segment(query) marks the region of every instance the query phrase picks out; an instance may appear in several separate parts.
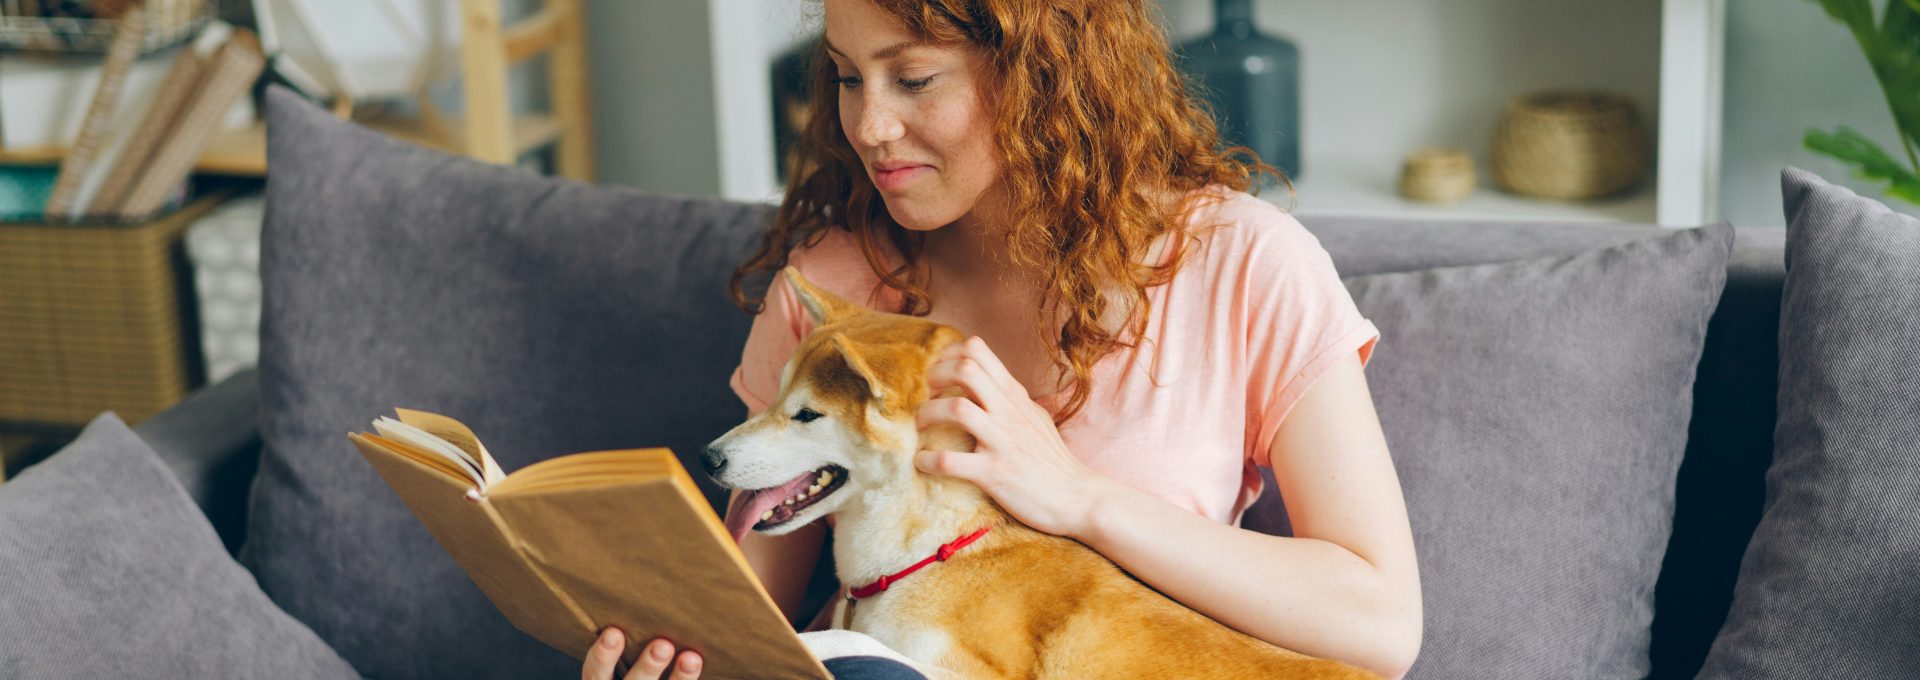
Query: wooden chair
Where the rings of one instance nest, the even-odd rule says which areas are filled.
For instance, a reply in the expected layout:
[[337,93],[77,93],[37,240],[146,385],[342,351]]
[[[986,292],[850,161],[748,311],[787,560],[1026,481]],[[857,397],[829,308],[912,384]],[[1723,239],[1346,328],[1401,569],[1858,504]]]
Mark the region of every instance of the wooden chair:
[[[581,0],[546,0],[543,10],[510,26],[503,25],[500,0],[462,0],[461,64],[465,112],[457,123],[422,98],[423,119],[449,145],[472,157],[494,163],[513,164],[527,151],[554,144],[555,174],[591,183],[595,176],[588,74],[586,64],[583,8]],[[541,54],[548,54],[548,73],[552,114],[514,117],[508,101],[508,74],[511,67]]]

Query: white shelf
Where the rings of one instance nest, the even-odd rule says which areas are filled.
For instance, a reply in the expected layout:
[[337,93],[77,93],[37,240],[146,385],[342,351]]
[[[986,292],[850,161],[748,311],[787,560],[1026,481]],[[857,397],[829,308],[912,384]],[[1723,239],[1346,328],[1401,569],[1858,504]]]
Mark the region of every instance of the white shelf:
[[[1582,202],[1555,201],[1514,195],[1490,183],[1483,169],[1478,187],[1466,198],[1454,203],[1440,204],[1408,200],[1397,193],[1397,176],[1390,170],[1385,172],[1337,166],[1324,168],[1308,167],[1294,185],[1293,212],[1302,215],[1351,215],[1446,220],[1521,219],[1563,221],[1611,221],[1655,223],[1657,196],[1651,181],[1644,181],[1622,195]],[[1289,199],[1283,188],[1264,189],[1259,196],[1284,207]]]
[[[1296,211],[1303,213],[1454,219],[1604,220],[1691,226],[1710,219],[1719,174],[1720,49],[1726,0],[1627,0],[1605,3],[1544,3],[1537,0],[1373,0],[1363,3],[1328,3],[1315,0],[1256,0],[1260,29],[1294,40],[1302,49],[1302,152],[1305,171]],[[1512,97],[1539,90],[1586,87],[1624,92],[1637,102],[1657,153],[1639,186],[1624,196],[1580,203],[1535,200],[1508,194],[1491,184],[1485,149],[1499,112]],[[818,13],[794,9],[788,0],[709,0],[707,44],[713,68],[715,147],[723,197],[762,201],[779,193],[772,179],[768,62],[818,21]],[[1455,204],[1435,205],[1401,199],[1394,186],[1404,154],[1423,145],[1468,148],[1478,163],[1482,183],[1472,196]],[[1212,0],[1156,0],[1173,42],[1196,36],[1212,25]]]

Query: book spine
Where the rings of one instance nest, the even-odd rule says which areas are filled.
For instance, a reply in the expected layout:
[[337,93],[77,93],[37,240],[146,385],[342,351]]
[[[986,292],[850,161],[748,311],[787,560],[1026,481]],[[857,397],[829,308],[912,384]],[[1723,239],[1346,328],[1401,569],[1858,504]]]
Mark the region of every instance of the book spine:
[[106,142],[113,113],[127,73],[138,56],[140,45],[145,32],[146,14],[144,8],[136,7],[118,19],[115,35],[94,93],[83,120],[79,134],[63,160],[51,195],[43,211],[50,222],[64,220],[79,207],[75,205],[86,177]]
[[170,126],[193,90],[203,71],[204,60],[191,48],[182,50],[173,63],[140,125],[87,211],[90,215],[109,218],[121,216],[127,194],[134,181],[145,167]]
[[172,190],[186,179],[224,115],[240,97],[247,93],[264,67],[264,58],[254,46],[246,31],[237,31],[211,59],[189,102],[183,104],[166,141],[158,148],[128,195],[121,210],[123,215],[135,217],[147,215],[161,208]]

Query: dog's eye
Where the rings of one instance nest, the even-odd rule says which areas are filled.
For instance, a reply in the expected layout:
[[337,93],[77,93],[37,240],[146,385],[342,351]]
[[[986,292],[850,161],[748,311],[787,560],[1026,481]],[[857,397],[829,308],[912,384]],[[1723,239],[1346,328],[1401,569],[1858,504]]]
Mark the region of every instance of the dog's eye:
[[822,416],[823,415],[808,408],[803,408],[794,414],[793,419],[799,422],[804,423],[810,422]]

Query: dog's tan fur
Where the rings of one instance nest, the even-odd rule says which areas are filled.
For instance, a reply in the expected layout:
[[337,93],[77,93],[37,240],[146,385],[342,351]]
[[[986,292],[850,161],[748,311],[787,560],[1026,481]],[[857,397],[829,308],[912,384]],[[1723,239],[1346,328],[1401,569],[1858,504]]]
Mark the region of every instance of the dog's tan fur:
[[[715,447],[757,466],[779,466],[780,451],[823,437],[791,417],[802,406],[824,414],[847,442],[844,462],[828,458],[799,462],[776,474],[803,474],[824,459],[849,469],[847,486],[819,501],[820,513],[837,512],[835,559],[842,583],[862,585],[928,556],[941,544],[984,526],[992,530],[947,562],[935,564],[848,608],[842,601],[835,624],[866,635],[914,661],[923,672],[969,678],[1377,678],[1375,674],[1343,663],[1304,656],[1237,632],[1152,590],[1085,545],[1024,527],[970,482],[917,473],[911,459],[919,448],[972,450],[971,437],[945,426],[915,432],[916,410],[931,397],[925,375],[942,347],[966,338],[956,329],[914,317],[870,311],[817,288],[790,267],[784,271],[817,326],[795,352],[774,405],[715,442]],[[797,520],[768,532],[783,533],[805,523]]]

